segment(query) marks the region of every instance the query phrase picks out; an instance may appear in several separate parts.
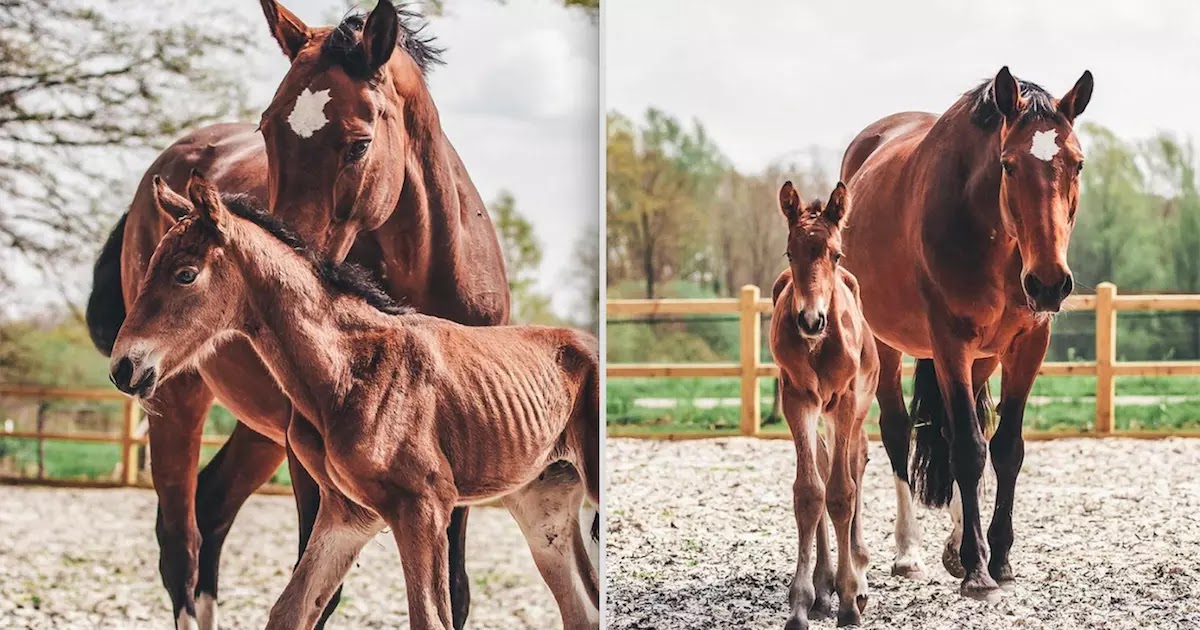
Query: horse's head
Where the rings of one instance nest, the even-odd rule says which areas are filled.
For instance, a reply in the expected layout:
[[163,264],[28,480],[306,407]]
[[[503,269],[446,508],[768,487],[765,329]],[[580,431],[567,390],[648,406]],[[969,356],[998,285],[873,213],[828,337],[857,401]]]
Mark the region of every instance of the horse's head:
[[1087,70],[1061,99],[1055,100],[1037,85],[1016,80],[1005,66],[981,95],[972,118],[978,126],[999,126],[1000,207],[1005,230],[1016,240],[1022,261],[1021,284],[1030,308],[1040,312],[1056,312],[1075,286],[1067,261],[1067,252],[1078,203],[1080,174],[1085,159],[1073,128],[1076,117],[1084,111],[1092,95],[1093,77]]
[[193,172],[186,187],[190,199],[173,192],[159,176],[154,178],[156,207],[174,224],[163,237],[152,256],[137,297],[119,332],[111,354],[110,378],[120,391],[143,398],[151,398],[158,383],[189,365],[194,364],[225,332],[232,332],[245,282],[222,246],[229,222],[229,213],[214,186]]
[[269,208],[311,244],[313,250],[338,262],[344,258],[359,231],[376,229],[386,221],[399,202],[413,142],[422,140],[421,134],[440,133],[436,112],[427,91],[424,74],[438,59],[439,50],[408,22],[417,17],[382,0],[369,15],[350,15],[335,27],[311,29],[275,0],[260,0],[273,36],[293,63],[260,121],[269,164]]
[[793,296],[793,307],[796,314],[796,324],[801,335],[810,339],[820,338],[825,332],[831,304],[838,280],[837,269],[842,257],[841,225],[845,216],[848,198],[845,186],[839,182],[826,203],[816,200],[805,208],[793,184],[789,181],[782,186],[779,195],[780,207],[786,219],[789,231],[786,251],[792,276]]

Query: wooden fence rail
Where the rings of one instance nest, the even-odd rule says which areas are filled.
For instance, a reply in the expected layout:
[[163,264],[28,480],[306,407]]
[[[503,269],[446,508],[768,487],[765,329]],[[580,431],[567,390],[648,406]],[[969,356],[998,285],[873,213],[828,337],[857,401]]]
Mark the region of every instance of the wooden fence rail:
[[[1096,377],[1096,415],[1092,431],[1068,433],[1052,432],[1028,432],[1026,438],[1043,439],[1062,437],[1154,437],[1177,436],[1200,437],[1200,432],[1115,431],[1115,378],[1119,376],[1173,376],[1200,375],[1200,361],[1116,361],[1117,312],[1122,311],[1200,311],[1200,295],[1141,295],[1119,296],[1115,284],[1105,282],[1097,286],[1096,295],[1082,295],[1069,297],[1063,309],[1070,311],[1094,310],[1096,314],[1095,334],[1096,360],[1085,362],[1045,362],[1038,374],[1045,376],[1083,375]],[[606,373],[609,378],[645,377],[736,377],[740,379],[740,431],[742,435],[760,437],[788,437],[784,434],[764,433],[760,431],[761,407],[758,378],[778,376],[778,366],[761,362],[760,351],[762,344],[761,315],[772,311],[771,299],[761,297],[758,286],[744,286],[737,299],[616,299],[607,301],[606,310],[608,317],[713,314],[738,314],[740,361],[725,363],[620,363],[606,365]],[[651,435],[610,430],[608,435],[618,437],[694,438],[714,435],[702,433]],[[912,365],[905,365],[905,375],[911,375]]]

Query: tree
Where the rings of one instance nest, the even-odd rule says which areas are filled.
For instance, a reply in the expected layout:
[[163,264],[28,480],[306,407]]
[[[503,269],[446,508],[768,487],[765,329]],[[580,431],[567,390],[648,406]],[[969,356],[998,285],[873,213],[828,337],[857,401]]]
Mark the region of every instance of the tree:
[[504,258],[512,303],[513,321],[517,323],[553,323],[555,319],[550,307],[550,299],[536,289],[538,271],[542,261],[543,253],[531,223],[520,214],[516,207],[515,199],[511,193],[502,190],[497,199],[490,205]]
[[74,263],[82,267],[127,200],[128,189],[117,185],[129,176],[122,167],[125,159],[163,146],[185,131],[244,110],[245,97],[239,76],[230,72],[251,42],[251,23],[222,14],[191,12],[184,16],[176,4],[168,7],[131,0],[60,0],[52,3],[0,0],[0,286],[11,285],[15,279],[5,272],[15,266],[39,270],[49,280],[61,276],[57,271]]

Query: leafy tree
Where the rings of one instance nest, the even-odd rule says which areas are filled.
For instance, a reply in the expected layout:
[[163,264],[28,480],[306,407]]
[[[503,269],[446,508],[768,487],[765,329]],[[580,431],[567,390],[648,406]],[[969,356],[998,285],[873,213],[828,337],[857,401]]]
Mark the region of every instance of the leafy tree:
[[126,204],[122,160],[161,147],[186,130],[239,113],[246,99],[239,76],[231,71],[254,39],[249,34],[261,26],[228,15],[129,0],[62,0],[50,3],[0,0],[0,287],[15,281],[5,270],[16,267],[38,269],[50,280],[62,275],[55,270],[70,266],[84,268],[114,216]]
[[550,308],[550,299],[536,289],[538,272],[543,256],[541,245],[538,241],[532,225],[517,209],[515,199],[511,193],[504,190],[490,206],[506,264],[509,287],[513,305],[513,321],[519,323],[553,323],[555,318]]

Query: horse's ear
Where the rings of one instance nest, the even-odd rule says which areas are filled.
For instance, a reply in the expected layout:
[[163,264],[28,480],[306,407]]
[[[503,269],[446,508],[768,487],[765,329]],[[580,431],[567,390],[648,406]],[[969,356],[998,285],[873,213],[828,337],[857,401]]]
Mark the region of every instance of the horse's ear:
[[379,0],[367,19],[363,28],[362,43],[364,55],[369,71],[373,74],[387,63],[394,51],[399,34],[399,21],[396,10],[390,0]]
[[1090,71],[1085,70],[1074,86],[1059,101],[1058,109],[1065,117],[1073,123],[1076,117],[1083,112],[1090,101],[1093,89],[1093,77]]
[[995,77],[990,88],[992,93],[992,99],[1000,113],[1007,119],[1011,120],[1018,111],[1020,95],[1017,82],[1010,72],[1008,67],[1004,65]]
[[190,201],[172,190],[160,176],[156,175],[153,178],[154,197],[156,207],[173,223],[194,212],[194,208]]
[[839,225],[845,216],[848,197],[845,185],[839,181],[831,195],[824,209],[824,216],[827,221],[834,225]]
[[797,221],[801,210],[801,200],[796,190],[791,181],[787,181],[782,186],[779,193],[779,201],[781,210],[788,222],[789,226]]
[[187,185],[187,193],[200,216],[217,229],[218,233],[223,234],[228,223],[227,216],[228,212],[220,198],[220,194],[216,186],[203,177],[197,170],[193,169]]
[[289,58],[294,60],[301,50],[311,38],[311,34],[307,26],[294,14],[275,0],[260,0],[265,17],[272,34],[284,52]]

